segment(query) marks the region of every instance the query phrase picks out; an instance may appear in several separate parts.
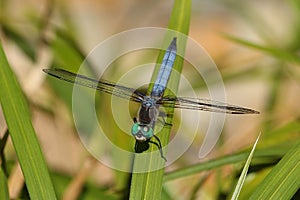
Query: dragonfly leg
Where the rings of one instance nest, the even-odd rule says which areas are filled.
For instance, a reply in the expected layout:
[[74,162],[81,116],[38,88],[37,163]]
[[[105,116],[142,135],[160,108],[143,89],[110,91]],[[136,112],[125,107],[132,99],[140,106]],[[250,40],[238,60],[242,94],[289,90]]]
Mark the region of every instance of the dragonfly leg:
[[135,116],[133,119],[134,123],[137,123],[137,118]]
[[163,119],[164,125],[172,127],[174,125],[171,123],[167,123],[163,117]]
[[165,119],[167,117],[169,117],[169,115],[168,115],[164,112],[160,111],[159,113],[159,117],[160,117],[162,118],[162,122],[160,119],[157,120],[164,125],[168,126],[172,126],[172,124],[171,123],[167,123]]
[[167,162],[167,160],[165,156],[163,155],[162,146],[160,140],[157,136],[154,135],[154,137],[158,142],[158,143],[153,141],[149,141],[149,143],[155,144],[158,148],[160,152],[162,158]]

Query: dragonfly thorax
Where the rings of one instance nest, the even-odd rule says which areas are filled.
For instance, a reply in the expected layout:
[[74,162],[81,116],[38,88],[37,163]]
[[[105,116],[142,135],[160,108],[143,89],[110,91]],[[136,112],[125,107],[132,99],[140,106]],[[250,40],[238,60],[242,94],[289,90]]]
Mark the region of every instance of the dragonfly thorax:
[[155,98],[151,98],[147,96],[143,101],[141,106],[138,112],[138,122],[141,124],[145,125],[154,124],[157,118],[159,113],[158,108],[156,105],[156,100]]
[[156,104],[156,100],[155,99],[148,96],[145,96],[143,101],[142,102],[142,106],[146,108],[147,109],[154,107]]

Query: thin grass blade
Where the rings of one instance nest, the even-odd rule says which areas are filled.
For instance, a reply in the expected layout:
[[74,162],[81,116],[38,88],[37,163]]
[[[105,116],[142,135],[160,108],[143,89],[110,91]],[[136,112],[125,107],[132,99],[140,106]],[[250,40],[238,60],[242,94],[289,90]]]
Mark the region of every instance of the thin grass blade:
[[16,78],[9,65],[0,42],[0,100],[3,111],[9,131],[16,153],[22,169],[28,191],[31,199],[56,199],[55,193],[41,149],[31,122],[30,114],[27,103]]
[[255,200],[260,199],[289,199],[299,190],[300,186],[300,141],[297,141],[296,145],[291,148],[281,160],[272,170],[263,181],[259,184],[257,188],[250,198]]
[[259,140],[260,136],[260,133],[256,140],[251,151],[245,164],[242,172],[235,189],[232,197],[231,200],[237,200],[239,196],[240,192],[242,188],[247,175],[248,170],[252,159],[254,154],[254,151]]
[[[161,199],[163,179],[164,173],[164,169],[163,167],[159,170],[143,173],[138,173],[132,174],[132,178],[130,192],[130,199]],[[190,18],[191,12],[191,0],[181,1],[183,0],[175,0],[169,23],[168,28],[182,33],[188,36]],[[161,158],[156,155],[150,157],[146,161],[135,159],[134,164],[134,168],[139,165],[143,164],[146,169],[149,168],[150,170],[154,166],[160,164],[163,166],[164,164]],[[169,140],[170,133],[170,129],[165,128],[159,135],[163,146],[167,144]],[[176,58],[173,68],[180,72],[183,64],[183,58]],[[171,75],[171,79],[168,85],[173,84],[171,88],[178,88],[180,77],[174,77],[173,79]],[[161,63],[163,57],[164,51],[161,51],[157,63]],[[156,67],[152,81],[156,79],[157,74],[159,65]],[[180,41],[182,42],[178,42],[177,46],[185,47],[185,41]],[[150,151],[156,150],[155,149],[154,145],[151,144]]]
[[2,169],[1,167],[0,169],[0,199],[3,200],[9,200],[9,195],[8,191],[7,178],[3,170]]
[[261,45],[241,39],[237,37],[223,33],[222,35],[229,40],[244,46],[250,48],[257,50],[270,55],[277,59],[278,59],[295,63],[300,64],[300,57],[297,55],[284,49],[280,49],[275,47],[269,47]]

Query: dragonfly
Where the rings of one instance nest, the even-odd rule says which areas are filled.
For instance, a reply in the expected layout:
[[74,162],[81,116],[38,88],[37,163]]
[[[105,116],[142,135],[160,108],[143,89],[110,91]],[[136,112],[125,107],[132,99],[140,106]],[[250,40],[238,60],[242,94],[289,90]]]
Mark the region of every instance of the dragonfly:
[[[137,116],[133,118],[134,125],[132,125],[131,132],[136,141],[134,149],[136,153],[141,153],[149,149],[151,143],[152,144],[156,145],[162,158],[166,161],[166,159],[162,151],[162,145],[160,139],[154,134],[155,123],[158,121],[159,117],[165,115],[159,109],[161,106],[174,108],[196,110],[212,112],[232,114],[259,114],[258,111],[248,108],[232,105],[225,103],[208,99],[193,98],[187,97],[180,97],[168,95],[164,95],[173,67],[176,58],[177,46],[177,39],[175,36],[165,52],[158,74],[149,96],[133,88],[118,84],[105,80],[98,80],[82,75],[73,73],[66,70],[57,68],[51,69],[42,69],[45,73],[61,80],[86,87],[92,88],[102,92],[135,102],[140,103],[140,107]],[[163,124],[172,126],[172,124],[167,123]]]

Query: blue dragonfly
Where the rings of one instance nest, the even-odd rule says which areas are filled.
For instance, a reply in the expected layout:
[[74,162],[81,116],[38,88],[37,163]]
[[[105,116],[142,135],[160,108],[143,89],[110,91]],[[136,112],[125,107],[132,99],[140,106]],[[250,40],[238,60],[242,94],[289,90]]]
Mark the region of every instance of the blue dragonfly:
[[[73,73],[65,70],[56,68],[54,69],[43,69],[44,72],[52,76],[65,81],[98,90],[122,98],[127,99],[131,101],[141,103],[138,113],[138,117],[133,118],[134,123],[131,129],[131,134],[136,138],[135,149],[135,153],[141,153],[149,149],[149,143],[153,144],[157,146],[163,159],[166,160],[163,154],[160,140],[154,133],[155,122],[157,121],[159,117],[164,115],[159,109],[160,106],[184,109],[199,110],[213,112],[232,114],[259,114],[259,112],[252,109],[241,107],[207,99],[192,98],[172,96],[163,96],[172,71],[176,56],[177,49],[176,44],[176,37],[174,37],[171,43],[165,52],[161,66],[150,95],[146,95],[136,89],[121,85],[105,80],[97,80],[78,74]],[[172,124],[165,123],[165,125],[171,126]],[[157,141],[151,141],[152,137]]]

